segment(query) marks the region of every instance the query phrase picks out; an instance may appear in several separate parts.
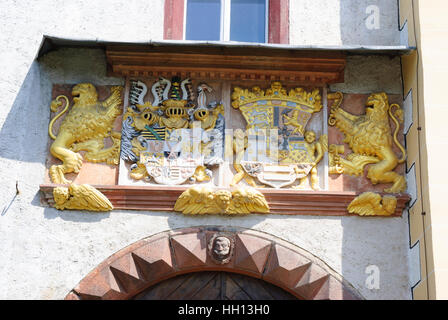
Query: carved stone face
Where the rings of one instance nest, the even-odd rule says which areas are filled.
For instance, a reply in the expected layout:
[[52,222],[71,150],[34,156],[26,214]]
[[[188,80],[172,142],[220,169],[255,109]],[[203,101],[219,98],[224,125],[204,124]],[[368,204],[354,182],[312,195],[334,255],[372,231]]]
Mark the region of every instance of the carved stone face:
[[226,209],[230,203],[231,199],[232,196],[230,192],[226,190],[220,190],[215,193],[215,200],[220,209]]
[[233,243],[231,239],[225,236],[221,235],[216,235],[210,240],[209,245],[209,253],[213,261],[219,264],[224,264],[229,262],[231,258],[233,251]]
[[69,193],[69,189],[65,187],[55,187],[53,191],[54,199],[57,205],[63,205],[69,198],[70,197]]
[[315,138],[315,133],[312,131],[307,131],[305,134],[305,139],[307,143],[312,143],[314,142],[316,137]]
[[230,241],[228,238],[224,237],[217,237],[214,242],[213,248],[213,252],[217,258],[224,258],[229,254],[230,250]]

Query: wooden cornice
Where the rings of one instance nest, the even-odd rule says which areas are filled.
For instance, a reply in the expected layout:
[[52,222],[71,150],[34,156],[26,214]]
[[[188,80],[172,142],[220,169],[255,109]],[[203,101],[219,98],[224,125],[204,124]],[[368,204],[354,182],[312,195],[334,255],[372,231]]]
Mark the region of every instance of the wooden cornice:
[[[271,214],[296,215],[337,216],[343,216],[354,215],[347,212],[347,207],[354,198],[358,195],[354,192],[299,191],[288,190],[258,189],[265,197],[269,205]],[[93,186],[106,196],[113,205],[116,210],[160,211],[174,211],[174,206],[176,201],[181,194],[188,187],[171,187],[163,189],[159,187],[123,186],[112,185],[110,186]],[[54,206],[53,189],[60,185],[52,184],[40,185],[40,189],[43,195],[41,199],[45,205]],[[401,194],[397,196],[397,205],[395,213],[392,217],[401,216],[410,198],[407,194]]]
[[189,77],[204,80],[221,80],[280,81],[288,83],[319,85],[344,82],[344,70],[346,62],[345,54],[339,51],[310,51],[284,50],[261,48],[222,47],[218,48],[210,47],[177,46],[169,47],[149,47],[120,45],[107,47],[106,52],[109,74],[115,76],[154,77],[162,76],[167,77],[178,75],[182,78]]

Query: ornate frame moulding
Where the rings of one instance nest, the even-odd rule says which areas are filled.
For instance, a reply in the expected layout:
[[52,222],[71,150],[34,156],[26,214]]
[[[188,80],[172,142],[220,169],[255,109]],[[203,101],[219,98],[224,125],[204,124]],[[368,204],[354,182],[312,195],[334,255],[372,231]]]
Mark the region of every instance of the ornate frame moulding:
[[[257,189],[263,194],[269,206],[269,214],[298,215],[341,216],[356,215],[348,213],[347,208],[352,201],[359,195],[355,192],[302,191],[293,190]],[[95,185],[94,187],[106,196],[112,204],[115,210],[170,211],[174,211],[174,207],[176,202],[179,197],[189,187],[172,187],[163,190],[159,187],[143,186],[107,186]],[[43,184],[39,186],[42,193],[42,202],[46,205],[54,207],[55,203],[53,196],[53,189],[61,185],[51,184]],[[410,198],[407,194],[396,194],[397,202],[394,214],[390,215],[392,217],[400,217]]]

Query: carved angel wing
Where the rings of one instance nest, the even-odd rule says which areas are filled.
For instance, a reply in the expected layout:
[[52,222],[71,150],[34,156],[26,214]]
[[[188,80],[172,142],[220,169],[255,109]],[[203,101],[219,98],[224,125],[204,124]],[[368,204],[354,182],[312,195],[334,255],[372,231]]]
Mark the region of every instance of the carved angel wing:
[[253,188],[240,188],[232,191],[232,200],[226,212],[232,214],[246,214],[254,212],[259,213],[269,213],[269,207],[264,197],[260,192]]
[[175,203],[174,210],[186,214],[202,214],[207,213],[207,205],[209,200],[210,191],[206,188],[197,187],[193,187],[188,189],[181,194]]
[[249,188],[245,191],[247,191],[247,196],[248,204],[252,207],[254,211],[252,212],[264,213],[268,213],[269,211],[269,206],[263,194],[260,192],[252,188]]
[[351,213],[355,213],[362,216],[383,215],[390,215],[394,213],[396,206],[397,201],[395,196],[384,196],[384,200],[380,194],[371,192],[365,192],[360,195],[353,200],[346,209]]
[[381,203],[381,195],[371,192],[367,192],[361,194],[352,201],[347,208],[350,213],[356,213],[363,216],[366,215],[375,215],[375,211],[379,208],[381,208],[380,201]]
[[79,185],[71,184],[69,188],[70,195],[73,197],[69,199],[71,205],[74,209],[78,209],[96,211],[109,211],[113,209],[113,206],[106,196],[92,186],[85,184]]

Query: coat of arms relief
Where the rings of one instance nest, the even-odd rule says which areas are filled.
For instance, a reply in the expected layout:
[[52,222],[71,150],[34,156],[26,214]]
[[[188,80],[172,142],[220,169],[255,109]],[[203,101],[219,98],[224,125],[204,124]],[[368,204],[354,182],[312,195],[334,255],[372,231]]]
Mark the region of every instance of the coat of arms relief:
[[[396,167],[406,159],[405,150],[398,141],[402,111],[398,104],[389,102],[386,93],[373,94],[367,98],[366,107],[359,105],[356,115],[343,110],[341,106],[343,95],[330,93],[326,98],[334,102],[327,116],[323,102],[324,89],[318,88],[284,87],[281,82],[273,82],[268,86],[241,87],[239,83],[223,85],[219,82],[208,83],[175,76],[169,79],[162,77],[158,78],[129,80],[124,95],[122,87],[109,87],[100,98],[94,85],[88,83],[75,85],[71,90],[73,107],[68,96],[58,95],[52,103],[51,110],[62,109],[50,123],[49,134],[54,141],[49,149],[54,158],[48,172],[52,183],[63,185],[53,188],[55,207],[59,209],[84,209],[92,211],[107,211],[113,209],[112,203],[98,190],[86,184],[78,185],[70,180],[91,162],[113,167],[119,172],[118,186],[137,185],[160,186],[163,190],[182,185],[184,191],[172,208],[185,214],[241,214],[269,212],[269,205],[264,196],[269,189],[287,189],[289,193],[301,190],[344,191],[328,184],[329,176],[354,175],[375,184],[391,184],[391,188],[384,188],[385,193],[403,193],[406,188],[405,178]],[[347,211],[363,215],[393,215],[398,201],[393,195],[382,195],[363,189],[364,193],[352,201]],[[335,139],[335,127],[344,135],[344,141]],[[333,127],[329,145],[326,125]],[[123,111],[122,96],[128,97]],[[401,159],[395,154],[397,148],[402,152]],[[91,180],[78,179],[83,183]],[[53,128],[57,120],[60,124]]]
[[174,185],[188,184],[212,181],[214,168],[223,162],[224,132],[225,123],[224,118],[224,108],[221,102],[213,101],[208,101],[208,94],[213,93],[213,88],[205,83],[200,83],[194,88],[191,80],[175,77],[171,79],[161,78],[152,85],[150,89],[153,101],[143,101],[148,91],[148,87],[143,81],[131,81],[129,101],[129,106],[123,117],[121,159],[129,163],[129,175],[131,179],[144,181],[151,184]]
[[[123,117],[121,153],[121,157],[128,165],[129,179],[159,185],[211,184],[215,186],[229,186],[248,185],[252,187],[307,189],[319,189],[317,166],[327,149],[327,137],[318,126],[319,136],[307,126],[314,114],[321,112],[323,107],[320,89],[308,90],[301,88],[294,88],[287,91],[280,82],[273,82],[270,88],[263,90],[259,87],[248,89],[234,87],[231,96],[233,108],[227,111],[241,113],[247,125],[242,127],[231,124],[230,128],[225,128],[225,103],[212,99],[215,89],[204,82],[193,83],[190,79],[182,79],[174,77],[171,79],[161,78],[149,85],[141,80],[132,80],[130,86],[129,105]],[[231,167],[235,170],[233,178],[225,184],[212,182],[225,158],[230,159]],[[152,96],[152,101],[145,100]]]
[[[259,87],[254,87],[250,90],[235,87],[232,96],[232,107],[240,110],[247,124],[245,131],[239,130],[234,133],[234,151],[237,155],[233,166],[237,172],[232,181],[231,185],[235,185],[243,179],[250,185],[260,187],[303,189],[311,188],[315,190],[319,189],[317,165],[322,160],[328,144],[326,134],[321,134],[318,138],[315,131],[308,128],[308,124],[314,114],[319,113],[323,107],[319,88],[308,91],[302,88],[294,88],[287,91],[280,82],[273,82],[270,87],[264,91]],[[321,126],[317,129],[322,132]],[[308,185],[308,176],[310,181]]]

